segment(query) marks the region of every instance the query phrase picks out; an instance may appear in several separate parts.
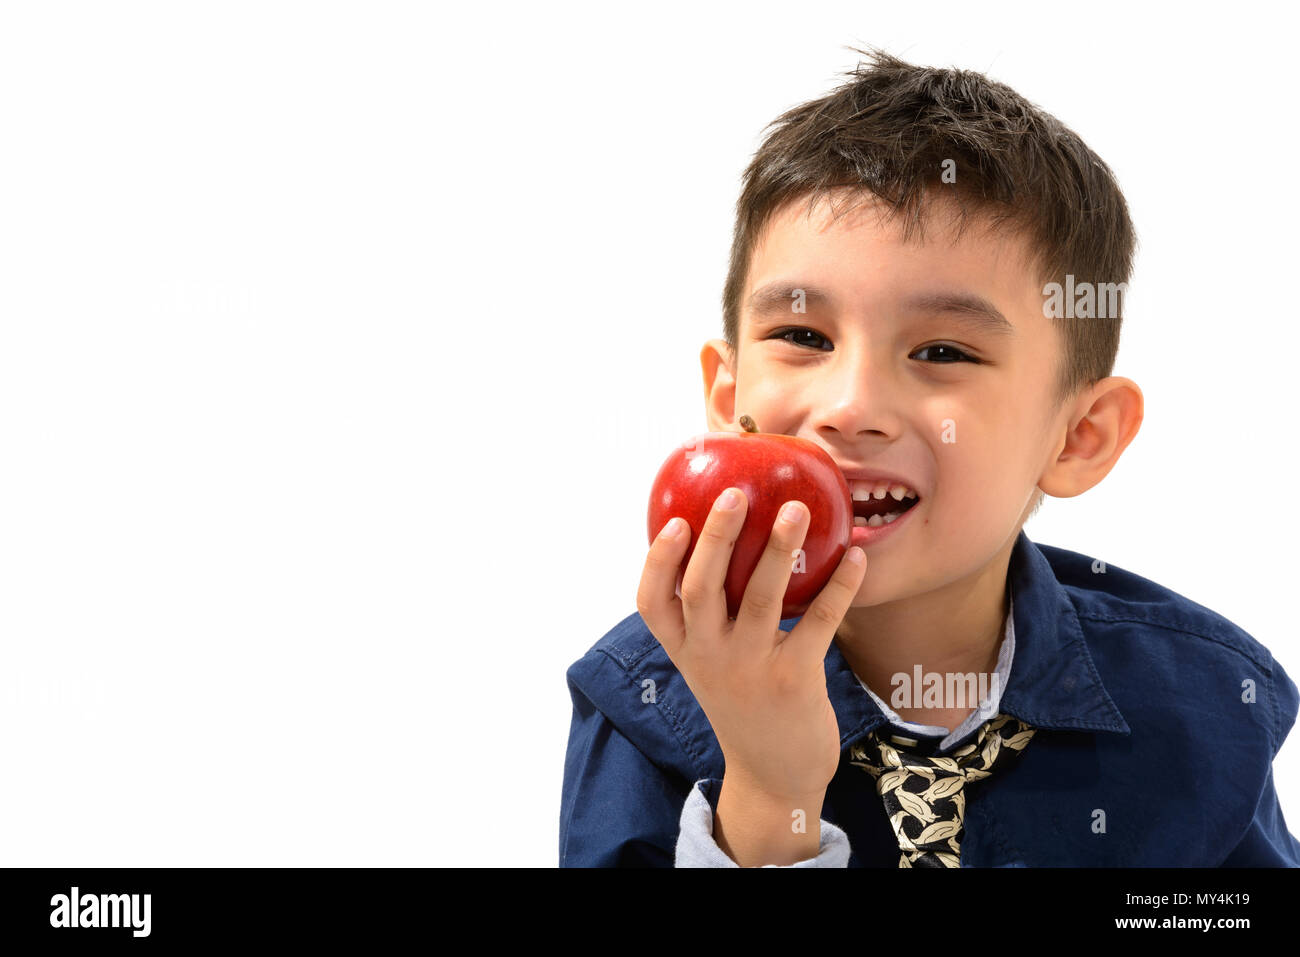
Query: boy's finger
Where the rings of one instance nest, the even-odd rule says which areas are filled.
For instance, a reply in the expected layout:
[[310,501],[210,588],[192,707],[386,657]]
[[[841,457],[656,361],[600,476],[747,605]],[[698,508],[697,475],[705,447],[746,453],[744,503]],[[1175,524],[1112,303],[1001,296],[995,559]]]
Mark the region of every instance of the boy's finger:
[[864,579],[866,568],[866,553],[856,545],[847,550],[835,572],[791,631],[781,647],[796,655],[817,655],[824,658],[837,629],[845,616]]
[[671,659],[681,647],[685,637],[685,626],[680,599],[676,595],[678,573],[691,538],[690,526],[684,519],[675,518],[669,521],[651,544],[638,588],[636,606],[639,613]]
[[774,523],[767,545],[748,582],[737,617],[735,633],[756,636],[766,642],[769,648],[777,637],[784,597],[791,577],[795,558],[794,553],[803,543],[810,520],[808,508],[799,502],[794,501],[785,503]]
[[682,608],[687,634],[693,636],[720,635],[728,622],[724,585],[736,541],[744,524],[747,508],[747,498],[741,490],[733,487],[719,495],[701,530],[690,560],[683,575],[680,592]]

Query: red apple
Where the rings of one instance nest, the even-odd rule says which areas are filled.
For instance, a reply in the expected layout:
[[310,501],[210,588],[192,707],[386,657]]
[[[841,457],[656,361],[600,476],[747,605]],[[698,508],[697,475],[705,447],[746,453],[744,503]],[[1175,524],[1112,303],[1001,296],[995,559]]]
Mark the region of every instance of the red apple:
[[[781,505],[794,499],[807,505],[811,515],[801,563],[792,555],[793,570],[783,599],[782,620],[802,615],[832,575],[850,544],[854,513],[850,491],[845,478],[830,456],[814,442],[786,435],[749,431],[703,433],[676,449],[660,469],[653,484],[648,513],[648,533],[652,542],[669,520],[678,516],[688,521],[692,538],[678,577],[679,584],[715,500],[728,486],[742,490],[749,501],[745,521],[734,548],[724,587],[729,617],[736,617],[746,586],[766,547]],[[749,427],[753,423],[744,416],[741,422]]]

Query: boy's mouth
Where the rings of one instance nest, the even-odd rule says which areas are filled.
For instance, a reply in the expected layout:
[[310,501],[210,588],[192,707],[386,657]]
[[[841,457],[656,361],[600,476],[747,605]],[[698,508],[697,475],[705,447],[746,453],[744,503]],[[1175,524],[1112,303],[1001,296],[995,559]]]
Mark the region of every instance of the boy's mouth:
[[919,502],[919,494],[901,483],[847,480],[853,498],[854,526],[876,527],[891,523]]

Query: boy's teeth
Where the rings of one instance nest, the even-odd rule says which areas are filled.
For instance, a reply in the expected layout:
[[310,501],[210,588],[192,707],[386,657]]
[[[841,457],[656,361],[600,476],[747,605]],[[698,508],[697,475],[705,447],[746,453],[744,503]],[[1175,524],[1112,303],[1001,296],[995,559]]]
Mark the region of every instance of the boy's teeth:
[[889,483],[870,484],[859,480],[849,481],[853,501],[882,500],[888,494],[897,501],[916,498],[917,494],[911,489],[901,485]]
[[877,527],[883,524],[891,523],[901,516],[902,512],[889,512],[882,517],[881,515],[874,515],[869,519],[859,516],[855,516],[853,521],[854,527]]

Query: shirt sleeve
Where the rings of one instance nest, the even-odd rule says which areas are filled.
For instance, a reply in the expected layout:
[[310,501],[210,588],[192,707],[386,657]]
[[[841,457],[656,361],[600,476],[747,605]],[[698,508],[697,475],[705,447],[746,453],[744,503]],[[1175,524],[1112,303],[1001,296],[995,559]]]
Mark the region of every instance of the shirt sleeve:
[[[1220,866],[1227,867],[1300,867],[1300,843],[1288,830],[1275,789],[1271,764],[1251,822],[1241,840]],[[1274,660],[1270,680],[1269,700],[1273,710],[1273,724],[1272,749],[1274,758],[1294,725],[1300,705],[1300,693],[1290,676]]]
[[[695,784],[682,809],[675,855],[675,867],[708,867],[739,868],[737,864],[718,847],[712,836],[714,806],[711,797],[717,794],[721,782],[713,779],[703,779]],[[786,866],[792,867],[847,868],[850,851],[849,841],[843,830],[823,820],[820,824],[820,844],[818,856]],[[778,867],[783,865],[762,865],[766,867]]]
[[1300,867],[1300,844],[1288,830],[1277,798],[1271,767],[1264,789],[1252,820],[1243,838],[1220,866],[1225,867]]
[[560,867],[672,867],[678,822],[687,785],[649,761],[583,693],[573,692],[574,709],[566,755],[560,813],[559,862]]

